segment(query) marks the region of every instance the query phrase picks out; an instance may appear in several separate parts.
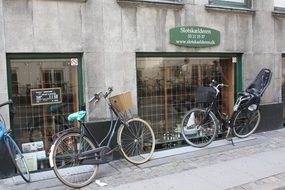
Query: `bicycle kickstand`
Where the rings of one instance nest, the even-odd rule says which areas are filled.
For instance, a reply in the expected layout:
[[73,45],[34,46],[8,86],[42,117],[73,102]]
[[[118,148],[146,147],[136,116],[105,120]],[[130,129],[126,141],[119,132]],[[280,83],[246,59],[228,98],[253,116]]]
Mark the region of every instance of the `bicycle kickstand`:
[[233,147],[234,146],[235,146],[232,136],[233,135],[229,135],[232,134],[232,130],[229,126],[228,128],[227,135],[226,134],[226,139],[227,141],[231,141]]

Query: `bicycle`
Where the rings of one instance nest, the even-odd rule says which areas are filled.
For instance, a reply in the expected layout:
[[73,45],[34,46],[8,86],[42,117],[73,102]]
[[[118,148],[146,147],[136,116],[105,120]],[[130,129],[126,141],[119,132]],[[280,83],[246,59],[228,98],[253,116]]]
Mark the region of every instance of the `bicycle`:
[[197,88],[196,95],[197,102],[202,103],[206,103],[209,105],[205,108],[193,108],[186,114],[182,120],[182,135],[185,141],[191,146],[200,148],[209,145],[215,138],[218,134],[218,132],[224,128],[226,132],[226,139],[232,142],[233,146],[232,134],[240,138],[245,138],[251,135],[257,128],[260,122],[261,114],[260,116],[259,106],[261,97],[269,84],[272,76],[272,72],[269,69],[263,68],[259,73],[254,81],[243,92],[239,92],[237,99],[234,105],[232,114],[229,116],[221,112],[221,111],[217,106],[217,101],[221,88],[229,86],[220,82],[220,84],[213,80],[208,87],[201,87]]
[[[59,180],[66,185],[73,188],[80,188],[91,183],[95,177],[98,170],[99,164],[107,163],[113,160],[113,152],[119,149],[126,160],[134,164],[142,164],[149,160],[153,154],[155,146],[155,138],[153,130],[147,122],[139,118],[127,118],[123,111],[125,111],[131,107],[130,98],[130,92],[108,98],[113,90],[112,88],[108,88],[108,91],[104,93],[100,92],[95,94],[89,101],[90,104],[92,101],[98,102],[102,97],[107,101],[109,110],[111,114],[111,121],[108,132],[101,142],[98,143],[97,141],[86,126],[84,119],[86,115],[86,111],[79,111],[68,116],[69,121],[79,121],[79,128],[73,128],[65,130],[55,142],[52,146],[50,156],[49,155],[50,164]],[[117,139],[117,145],[111,149],[110,145],[111,141],[117,128],[118,128]],[[117,119],[114,122],[114,113]]]
[[[11,130],[6,130],[4,117],[0,114],[0,140],[4,140],[5,144],[7,148],[12,161],[16,168],[19,173],[26,182],[30,182],[30,176],[29,169],[28,169],[26,161],[18,146],[11,136],[10,137]],[[6,105],[13,105],[13,104],[12,100],[8,100],[8,101],[1,104],[0,103],[0,107],[2,107]]]

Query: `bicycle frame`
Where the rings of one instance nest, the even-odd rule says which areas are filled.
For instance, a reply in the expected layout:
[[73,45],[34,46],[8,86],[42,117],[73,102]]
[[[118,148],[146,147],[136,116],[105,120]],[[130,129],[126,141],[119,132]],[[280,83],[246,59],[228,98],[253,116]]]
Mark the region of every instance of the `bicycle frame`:
[[219,93],[220,95],[220,90],[217,88],[213,87],[216,91],[216,95],[214,99],[206,109],[207,116],[210,111],[212,111],[213,112],[216,118],[220,123],[221,125],[227,127],[225,128],[232,129],[233,127],[233,120],[235,116],[235,114],[239,111],[241,103],[244,101],[248,100],[252,97],[248,96],[239,96],[235,102],[233,109],[233,111],[231,115],[229,116],[222,113],[221,112],[218,108],[217,105],[217,100]]
[[[79,151],[77,155],[77,158],[83,161],[83,163],[88,164],[92,163],[93,164],[101,164],[106,163],[112,160],[113,159],[112,154],[115,151],[119,150],[119,146],[118,145],[111,149],[110,146],[112,138],[113,139],[115,132],[116,128],[120,126],[117,125],[120,123],[126,126],[127,126],[126,122],[124,120],[120,115],[118,111],[112,105],[108,100],[108,104],[109,110],[111,114],[111,122],[109,126],[109,130],[106,135],[101,142],[98,142],[96,138],[87,127],[85,122],[81,121],[79,121],[80,125],[79,129],[80,137],[80,145],[83,141],[84,136],[92,137],[91,138],[95,144],[96,148],[97,149],[82,152],[80,148]],[[78,128],[74,127],[63,131],[60,134],[60,135],[64,133],[73,132],[73,131],[78,132]],[[114,121],[114,113],[117,118]],[[106,141],[107,141],[106,144],[102,144]],[[106,102],[107,101],[107,97],[105,97]],[[99,158],[95,159],[97,155],[98,157]]]
[[[109,112],[110,110],[111,116],[111,122],[109,126],[109,130],[106,135],[100,143],[99,144],[94,135],[92,135],[91,131],[87,128],[85,123],[84,122],[80,122],[80,130],[82,137],[86,134],[85,132],[87,131],[87,134],[90,135],[96,144],[94,144],[98,147],[101,147],[103,143],[107,140],[108,140],[106,145],[104,146],[110,147],[111,140],[113,139],[115,132],[115,130],[118,126],[118,122],[122,123],[123,125],[127,125],[126,124],[122,118],[119,115],[116,109],[108,102]],[[117,118],[114,123],[114,117],[113,115],[114,113]]]

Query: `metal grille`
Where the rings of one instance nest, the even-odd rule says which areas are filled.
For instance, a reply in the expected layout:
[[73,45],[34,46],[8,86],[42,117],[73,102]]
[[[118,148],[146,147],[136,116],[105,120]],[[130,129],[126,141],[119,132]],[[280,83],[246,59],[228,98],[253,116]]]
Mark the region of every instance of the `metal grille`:
[[[78,107],[75,92],[77,92],[77,82],[75,85],[70,76],[76,74],[68,63],[69,60],[25,60],[20,61],[11,61],[12,79],[12,98],[15,104],[16,113],[13,120],[13,131],[16,142],[21,146],[24,143],[40,141],[44,141],[44,147],[47,154],[53,141],[52,137],[56,133],[65,129],[70,125],[67,120],[67,115],[75,111]],[[57,104],[37,105],[31,105],[31,89],[53,88],[57,87],[61,89],[62,103]]]
[[[192,108],[202,106],[201,104],[196,103],[194,95],[195,95],[195,91],[198,86],[206,86],[210,83],[212,79],[221,82],[223,78],[223,69],[220,64],[219,58],[211,59],[195,58],[191,59],[187,58],[137,58],[137,76],[138,106],[139,116],[150,122],[152,126],[159,143],[169,142],[173,141],[174,142],[181,139],[180,128],[181,121],[185,113]],[[219,105],[221,106],[221,101],[219,101]]]

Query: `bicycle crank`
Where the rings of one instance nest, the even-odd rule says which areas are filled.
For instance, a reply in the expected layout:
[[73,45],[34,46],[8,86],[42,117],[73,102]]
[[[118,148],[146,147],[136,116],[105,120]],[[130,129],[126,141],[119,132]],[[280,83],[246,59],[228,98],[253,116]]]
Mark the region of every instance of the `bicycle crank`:
[[99,164],[103,164],[109,162],[113,160],[113,152],[111,148],[106,146],[102,146],[104,147],[95,148],[97,149],[87,151],[80,154],[79,159],[80,160],[82,161],[82,164],[87,164],[85,165],[93,164],[91,165]]

